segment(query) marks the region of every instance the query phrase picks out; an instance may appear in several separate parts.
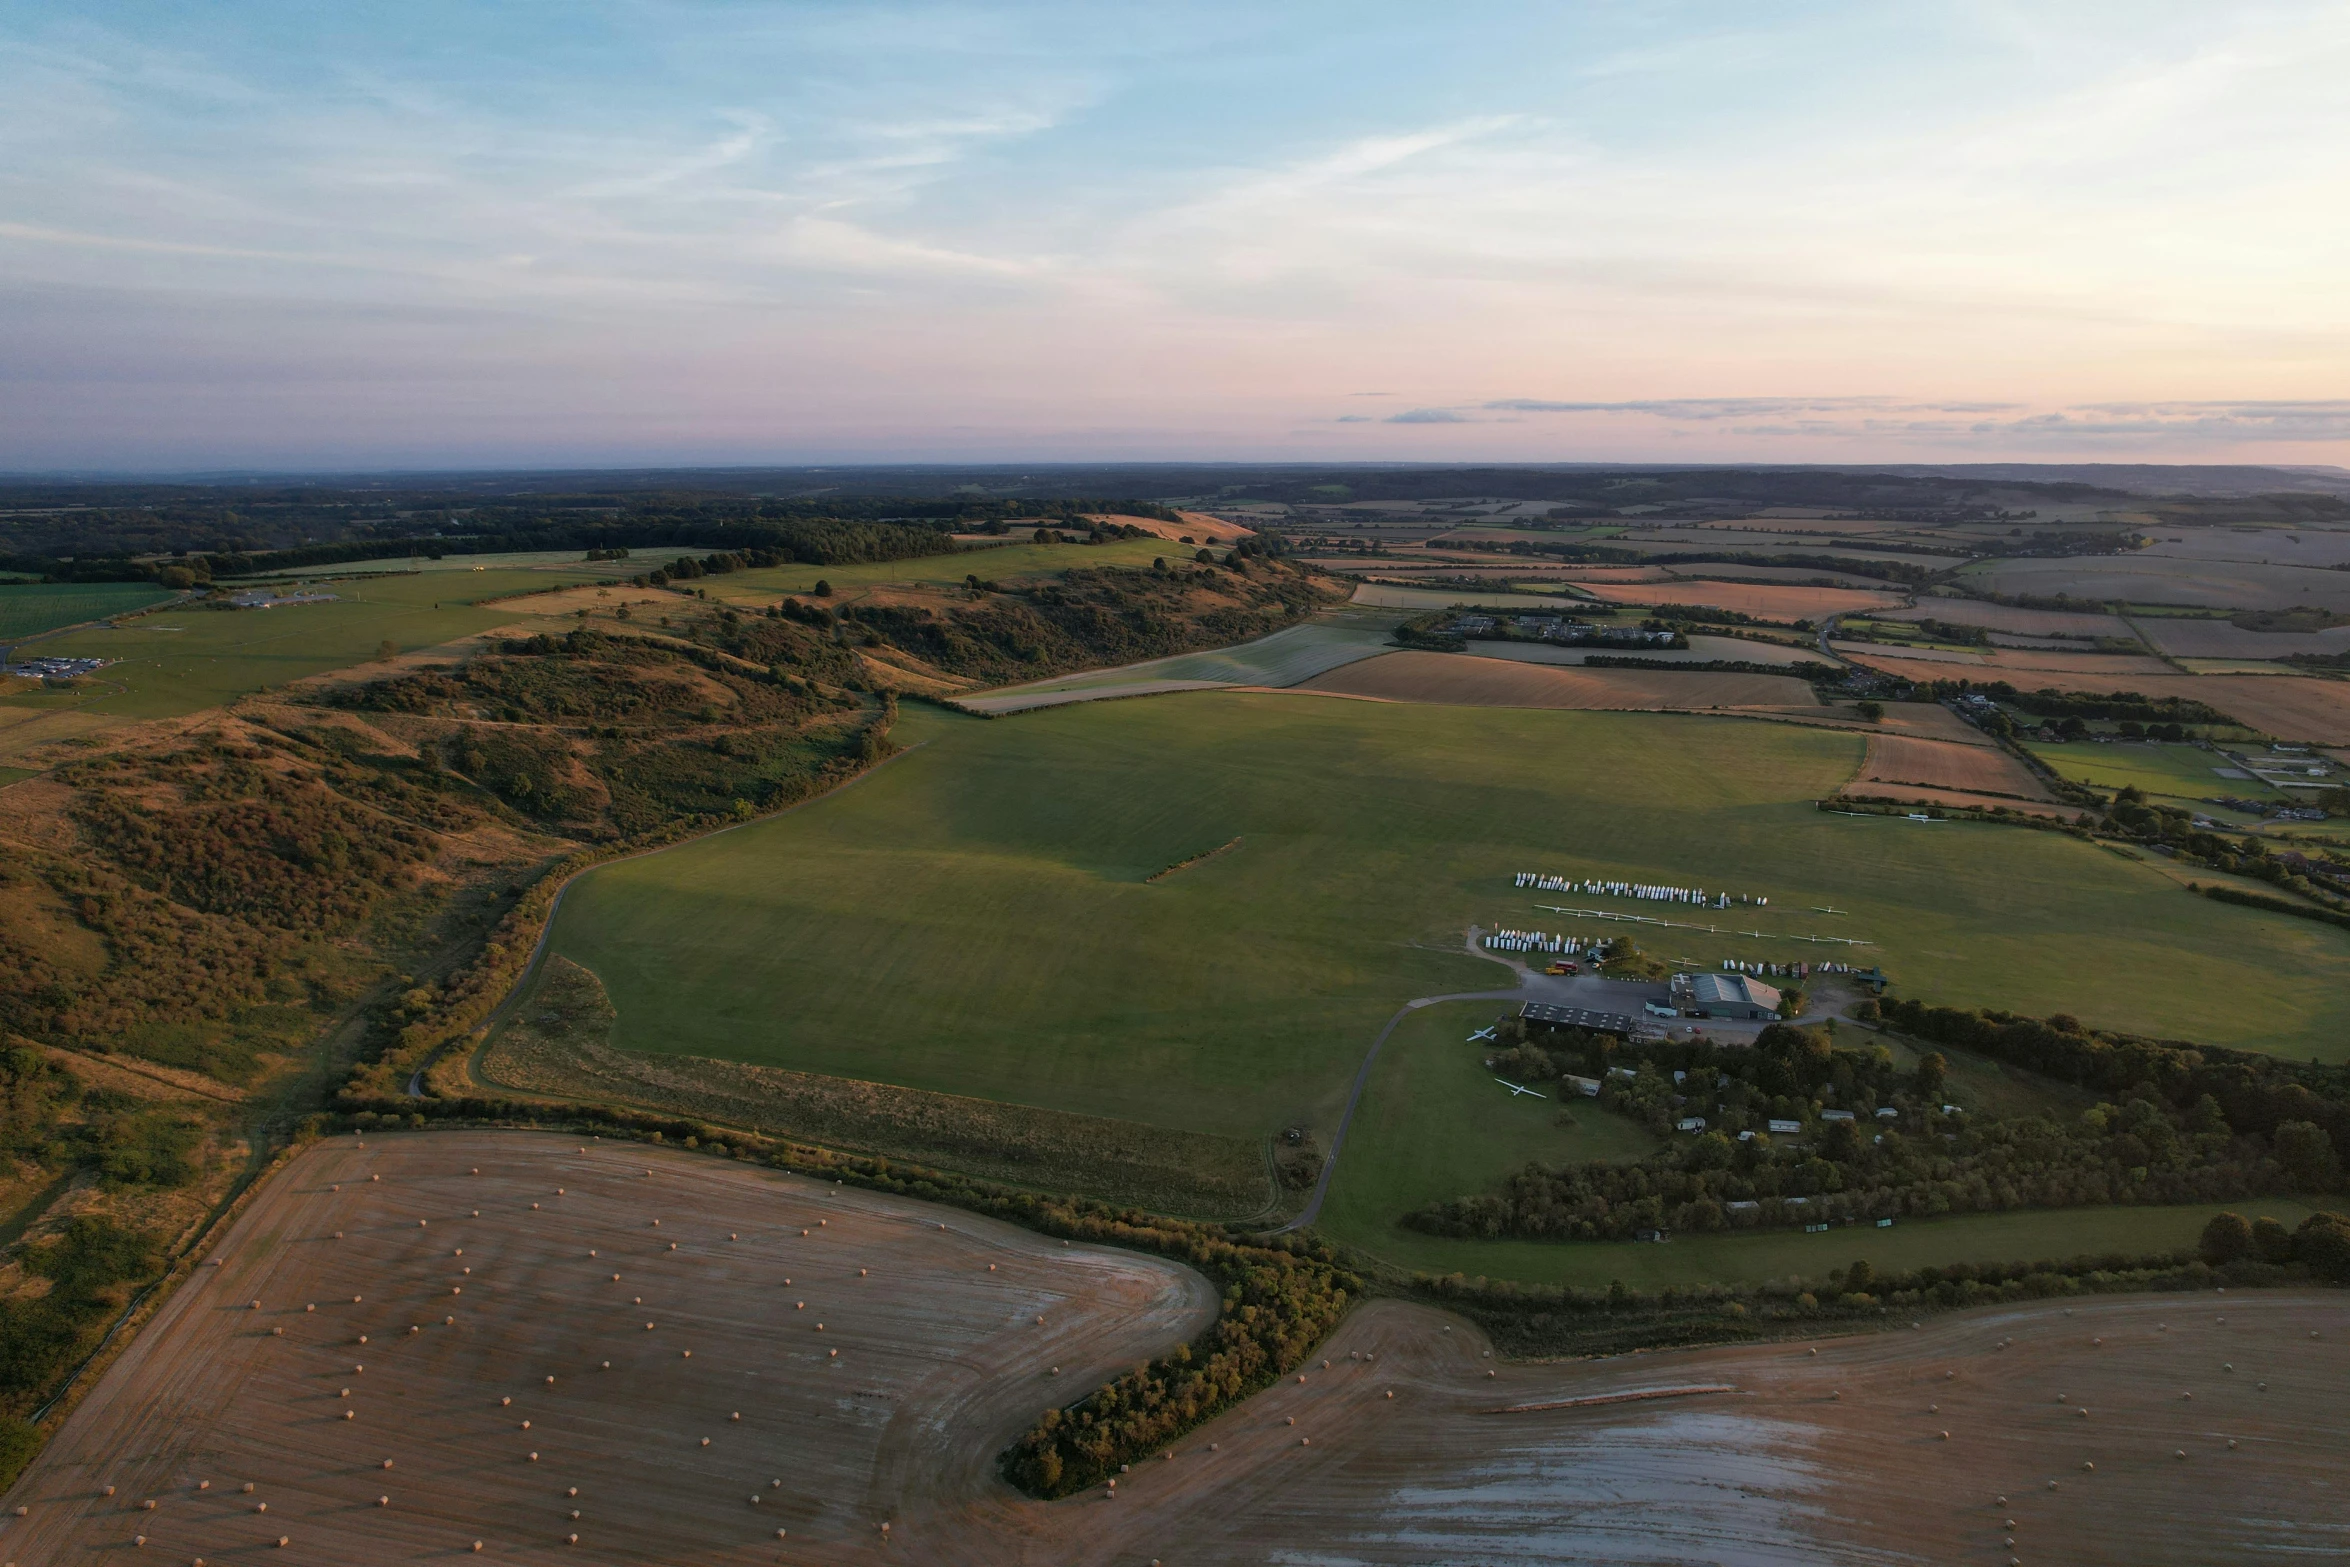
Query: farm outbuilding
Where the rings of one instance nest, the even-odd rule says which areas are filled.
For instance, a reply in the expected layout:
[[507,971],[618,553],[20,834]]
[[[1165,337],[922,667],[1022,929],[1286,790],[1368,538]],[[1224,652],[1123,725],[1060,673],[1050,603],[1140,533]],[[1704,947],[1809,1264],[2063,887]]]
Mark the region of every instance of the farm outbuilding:
[[1622,1035],[1629,1035],[1635,1028],[1635,1020],[1628,1015],[1545,1003],[1528,1002],[1521,1005],[1520,1017],[1527,1021]]
[[1671,982],[1674,999],[1684,1012],[1716,1019],[1745,1020],[1765,1020],[1777,1018],[1781,992],[1742,974],[1701,972],[1676,975]]

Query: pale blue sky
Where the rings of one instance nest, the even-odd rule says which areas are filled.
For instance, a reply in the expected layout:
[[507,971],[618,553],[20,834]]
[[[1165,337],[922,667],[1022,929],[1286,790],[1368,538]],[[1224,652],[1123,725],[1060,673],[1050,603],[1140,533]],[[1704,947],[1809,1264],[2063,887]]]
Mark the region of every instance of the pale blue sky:
[[2350,10],[2338,3],[1220,5],[404,4],[0,4],[0,468],[1114,458],[1961,460],[1994,457],[2350,461]]

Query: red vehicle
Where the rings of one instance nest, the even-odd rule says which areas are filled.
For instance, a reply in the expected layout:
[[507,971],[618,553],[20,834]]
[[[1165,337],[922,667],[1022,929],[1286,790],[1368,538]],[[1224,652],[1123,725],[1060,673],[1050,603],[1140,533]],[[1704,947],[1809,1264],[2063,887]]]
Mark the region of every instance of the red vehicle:
[[1578,965],[1571,961],[1554,961],[1545,972],[1551,975],[1575,975],[1579,973]]

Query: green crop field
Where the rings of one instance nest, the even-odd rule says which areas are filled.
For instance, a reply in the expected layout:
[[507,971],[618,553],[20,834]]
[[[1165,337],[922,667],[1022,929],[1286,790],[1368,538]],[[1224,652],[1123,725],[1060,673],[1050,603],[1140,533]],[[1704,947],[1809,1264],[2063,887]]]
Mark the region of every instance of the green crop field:
[[676,557],[683,550],[651,551],[635,558],[609,562],[587,562],[581,549],[448,555],[436,560],[425,556],[405,556],[285,569],[258,574],[250,580],[271,581],[287,578],[314,578],[380,573],[384,574],[484,572],[526,569],[545,569],[609,580],[624,580]]
[[2079,742],[2075,743],[2031,743],[2029,748],[2063,777],[2098,788],[2112,790],[2134,785],[2148,794],[2191,802],[2217,795],[2266,800],[2279,798],[2278,793],[2255,777],[2224,777],[2214,769],[2228,765],[2223,757],[2191,745],[2132,742],[2107,743]]
[[[573,886],[550,947],[600,974],[619,1012],[616,1043],[638,1050],[715,1056],[1252,1138],[1299,1119],[1328,1129],[1369,1039],[1405,998],[1493,986],[1505,974],[1459,947],[1470,922],[1614,933],[1624,929],[1542,914],[1508,879],[1527,867],[1767,893],[1775,907],[1722,919],[1744,930],[1851,934],[1912,996],[2046,1013],[2208,1042],[2342,1058],[2350,1032],[2350,937],[2329,927],[2198,900],[2151,867],[2069,839],[1999,827],[1827,816],[1810,802],[1849,774],[1862,741],[1850,734],[1728,719],[1355,703],[1286,695],[1211,692],[1055,709],[992,722],[910,708],[899,737],[920,747],[857,786],[784,817],[595,872]],[[1667,930],[1647,938],[1658,954],[1708,965],[1721,955],[1819,958],[1824,949],[1742,935]],[[1149,874],[1238,839],[1238,846],[1153,885]]]
[[200,711],[259,689],[369,660],[386,639],[404,651],[435,645],[528,616],[528,603],[477,606],[479,600],[559,583],[547,572],[508,571],[475,574],[399,576],[322,584],[321,589],[339,595],[333,602],[244,611],[213,610],[192,605],[131,621],[116,629],[91,628],[42,642],[42,653],[122,660],[99,677],[99,685],[78,707],[114,718],[159,718]]
[[[171,591],[149,583],[28,583],[0,585],[0,643],[151,606],[174,597]],[[44,645],[39,651],[45,654],[52,650]]]
[[[819,580],[828,582],[842,601],[852,599],[857,591],[881,585],[908,584],[958,587],[972,574],[995,582],[1051,576],[1075,567],[1149,567],[1155,558],[1183,559],[1195,553],[1195,548],[1159,538],[1116,540],[1102,545],[1011,543],[907,560],[826,566],[797,564],[752,570],[696,580],[690,585],[707,591],[713,599],[744,604],[766,604],[785,594],[809,594]],[[626,563],[639,573],[660,564],[659,552],[646,552],[643,559]]]

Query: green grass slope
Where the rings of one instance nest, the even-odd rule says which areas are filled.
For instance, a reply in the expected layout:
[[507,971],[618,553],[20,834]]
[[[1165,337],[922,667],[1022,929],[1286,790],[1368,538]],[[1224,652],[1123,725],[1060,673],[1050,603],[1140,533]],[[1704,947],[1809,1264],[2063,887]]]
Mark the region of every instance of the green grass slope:
[[[1849,776],[1862,741],[1848,734],[1730,719],[1411,706],[1244,693],[1201,693],[1051,710],[989,723],[911,709],[899,739],[928,743],[857,786],[783,818],[594,872],[567,896],[550,947],[601,975],[621,1015],[615,1042],[637,1050],[708,1055],[1236,1135],[1262,1135],[1296,1118],[1330,1126],[1361,1053],[1394,1007],[1413,996],[1494,986],[1504,972],[1459,950],[1467,923],[1621,930],[1537,912],[1509,874],[1532,866],[1764,892],[1775,907],[1734,920],[1742,928],[1858,934],[1911,996],[2078,1015],[2095,1024],[2291,1053],[2341,1056],[2350,1041],[2350,939],[2337,929],[2197,900],[2147,867],[2053,834],[1824,815],[1809,803]],[[1667,957],[1819,957],[1825,949],[1677,931],[1648,938]],[[1240,846],[1154,884],[1149,874],[1238,838]]]

